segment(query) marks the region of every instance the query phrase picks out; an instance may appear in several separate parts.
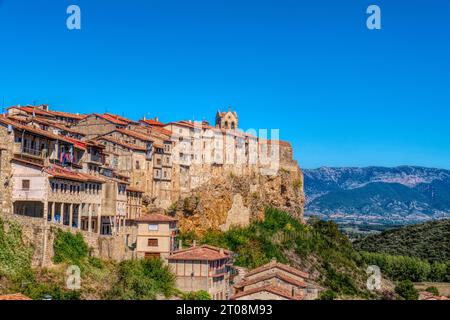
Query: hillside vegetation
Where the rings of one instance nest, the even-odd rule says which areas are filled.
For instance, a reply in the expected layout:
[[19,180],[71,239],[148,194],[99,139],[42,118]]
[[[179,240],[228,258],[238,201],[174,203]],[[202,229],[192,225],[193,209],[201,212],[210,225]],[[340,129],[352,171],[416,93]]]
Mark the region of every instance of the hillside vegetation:
[[368,236],[361,240],[355,241],[354,245],[359,250],[371,252],[382,253],[393,255],[414,257],[431,262],[445,262],[450,260],[450,219],[431,222],[408,226],[397,229],[388,230],[378,234]]
[[265,221],[254,221],[246,228],[233,228],[226,232],[214,231],[208,231],[202,237],[198,237],[193,233],[182,234],[183,242],[189,242],[195,239],[201,243],[224,247],[229,249],[236,253],[235,265],[250,268],[254,268],[262,265],[274,258],[281,262],[296,266],[311,273],[319,283],[337,293],[339,297],[379,298],[381,293],[373,294],[366,290],[366,281],[365,264],[362,255],[354,249],[349,239],[340,233],[336,224],[331,221],[327,222],[315,220],[306,225],[293,218],[289,214],[275,209],[270,208],[265,211]]
[[[175,277],[166,265],[160,260],[131,260],[118,263],[111,261],[106,261],[90,256],[88,246],[80,233],[75,234],[58,230],[55,237],[53,261],[55,265],[50,268],[32,268],[31,260],[34,249],[23,241],[21,227],[13,222],[4,222],[0,218],[0,294],[22,293],[36,300],[48,299],[59,300],[91,299],[138,300],[165,299],[171,298],[200,300],[210,299],[209,295],[204,292],[183,293],[175,288]],[[80,289],[70,290],[67,285],[69,265],[79,267],[81,274]]]

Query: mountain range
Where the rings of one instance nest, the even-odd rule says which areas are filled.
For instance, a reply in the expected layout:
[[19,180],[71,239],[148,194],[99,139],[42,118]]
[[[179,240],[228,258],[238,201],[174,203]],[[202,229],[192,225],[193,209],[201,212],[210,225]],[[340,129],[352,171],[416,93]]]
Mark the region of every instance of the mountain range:
[[393,168],[381,167],[369,167],[361,168],[343,167],[337,168],[323,167],[316,169],[303,169],[306,200],[305,214],[328,218],[341,222],[362,223],[405,224],[445,218],[450,218],[450,170],[412,166],[401,166]]

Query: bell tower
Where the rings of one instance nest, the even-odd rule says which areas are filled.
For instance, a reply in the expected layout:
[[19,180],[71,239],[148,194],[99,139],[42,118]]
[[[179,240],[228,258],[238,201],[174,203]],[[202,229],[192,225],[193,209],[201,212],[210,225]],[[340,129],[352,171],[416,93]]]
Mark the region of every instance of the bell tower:
[[219,109],[216,114],[216,128],[224,129],[229,130],[234,130],[238,128],[238,116],[236,112],[232,110],[230,106],[227,111],[222,113]]

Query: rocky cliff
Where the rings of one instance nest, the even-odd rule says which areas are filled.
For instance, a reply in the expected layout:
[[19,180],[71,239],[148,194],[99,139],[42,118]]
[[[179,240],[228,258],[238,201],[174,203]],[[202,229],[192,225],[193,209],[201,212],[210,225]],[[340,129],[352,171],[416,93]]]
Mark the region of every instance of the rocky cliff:
[[255,173],[244,175],[235,175],[231,173],[213,176],[210,180],[192,191],[189,196],[183,198],[176,202],[167,210],[168,214],[173,215],[180,219],[180,229],[184,232],[195,231],[198,235],[209,229],[218,230],[227,230],[234,225],[246,226],[252,220],[262,219],[264,215],[264,207],[271,206],[286,211],[294,217],[303,221],[303,210],[305,199],[303,189],[303,175],[299,167],[295,165],[280,169],[277,175],[267,176]]

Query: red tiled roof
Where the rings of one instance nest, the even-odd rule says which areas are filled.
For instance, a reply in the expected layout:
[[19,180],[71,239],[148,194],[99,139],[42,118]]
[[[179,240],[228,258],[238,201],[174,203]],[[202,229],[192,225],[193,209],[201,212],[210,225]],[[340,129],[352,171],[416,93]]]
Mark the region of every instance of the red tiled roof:
[[166,215],[158,214],[149,214],[151,215],[146,215],[134,220],[134,221],[139,222],[174,222],[179,220],[177,219]]
[[262,292],[268,292],[285,298],[291,300],[303,300],[304,296],[300,294],[296,293],[297,294],[292,295],[292,292],[286,289],[276,285],[266,285],[268,286],[264,286],[251,289],[247,290],[244,291],[236,294],[231,297],[231,300],[235,300],[241,297],[243,297],[252,294]]
[[296,286],[305,288],[307,286],[305,282],[294,279],[283,274],[279,272],[275,272],[267,275],[256,278],[252,280],[245,279],[234,286],[238,288],[248,286],[256,283],[265,281],[276,277],[277,278],[291,284]]
[[431,293],[426,291],[421,291],[423,292],[419,292],[419,295],[422,297],[419,299],[424,300],[450,300],[450,298],[449,298],[445,296],[435,296]]
[[164,123],[158,121],[153,119],[147,120],[142,119],[142,120],[139,121],[146,124],[147,124],[151,126],[156,126],[161,127],[165,125]]
[[108,113],[104,113],[103,115],[113,118],[120,121],[124,122],[128,124],[132,123],[136,123],[137,125],[137,122],[133,120],[127,118],[114,114]]
[[268,270],[273,268],[277,268],[285,271],[306,279],[309,278],[309,274],[305,272],[301,271],[297,269],[281,263],[273,261],[269,263],[258,268],[252,270],[246,274],[246,277],[254,275]]
[[51,111],[49,110],[48,112],[53,115],[63,117],[70,118],[78,120],[84,119],[85,115],[75,114],[66,112],[56,111]]
[[153,132],[154,131],[168,136],[169,139],[172,135],[172,131],[169,130],[161,127],[152,127],[150,130],[150,132]]
[[[202,246],[187,248],[189,249],[179,250],[173,253],[170,257],[169,255],[168,260],[206,260],[211,261],[229,258],[232,253],[228,250],[219,248],[207,245],[202,245]],[[220,251],[223,250],[223,252]]]
[[45,167],[43,166],[45,165],[41,164],[30,161],[25,160],[25,159],[13,157],[11,160],[12,161],[19,162],[23,164],[35,166],[41,168]]
[[1,295],[0,296],[0,300],[4,300],[17,301],[27,301],[32,300],[32,299],[22,294],[18,293],[17,294]]
[[34,112],[35,115],[40,115],[54,117],[54,115],[49,112],[44,110],[38,107],[46,106],[48,105],[42,105],[40,106],[13,106],[8,108],[8,110],[11,109],[17,109],[25,112],[31,114]]
[[107,114],[103,114],[93,113],[84,116],[83,119],[93,116],[101,118],[109,122],[113,123],[117,125],[127,126],[128,124],[128,122],[123,121],[116,118]]
[[0,122],[1,122],[8,125],[9,124],[16,128],[23,130],[46,137],[56,140],[59,140],[67,142],[72,144],[77,147],[85,149],[85,147],[82,147],[83,143],[82,141],[54,134],[50,132],[31,126],[23,125],[12,120],[4,117],[0,117]]
[[53,177],[83,182],[90,182],[103,183],[106,181],[102,179],[101,178],[84,173],[79,172],[66,169],[62,167],[55,165],[53,165],[53,166],[45,168],[44,167],[44,171]]
[[[80,135],[85,136],[85,134],[68,127],[54,121],[44,119],[35,117],[28,120],[26,122],[30,123],[31,122],[35,122],[46,125],[55,127],[56,128],[72,133]],[[11,116],[8,118],[12,118],[16,121],[16,117]],[[25,120],[21,120],[17,119],[17,121],[23,121]]]
[[153,139],[146,135],[132,130],[122,129],[115,129],[115,130],[111,132],[119,132],[125,135],[131,136],[138,139],[145,141],[152,141],[153,143]]
[[94,139],[97,140],[102,140],[114,143],[125,147],[130,149],[131,150],[146,151],[146,148],[144,147],[138,146],[133,144],[127,143],[121,141],[108,136],[100,136]]

